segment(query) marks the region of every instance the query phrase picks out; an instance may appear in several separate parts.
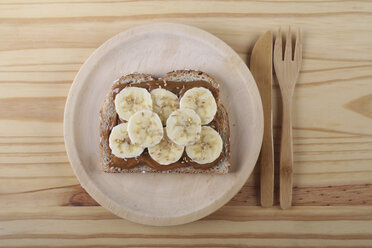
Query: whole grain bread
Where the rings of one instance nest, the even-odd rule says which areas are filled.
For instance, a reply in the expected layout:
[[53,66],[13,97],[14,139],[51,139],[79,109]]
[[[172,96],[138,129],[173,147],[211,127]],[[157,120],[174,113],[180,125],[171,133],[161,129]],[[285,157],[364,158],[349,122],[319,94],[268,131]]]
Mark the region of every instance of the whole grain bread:
[[[109,172],[113,173],[117,172],[126,173],[189,173],[224,174],[228,173],[231,164],[230,159],[230,131],[229,126],[228,113],[219,99],[216,99],[219,114],[223,117],[220,125],[222,128],[219,132],[223,141],[224,147],[223,147],[225,155],[216,166],[208,169],[195,169],[194,167],[190,166],[160,171],[152,168],[144,164],[140,164],[131,169],[126,169],[110,164],[111,156],[111,151],[108,145],[107,138],[104,134],[111,131],[111,130],[116,124],[116,113],[113,98],[113,89],[119,84],[135,85],[139,83],[156,80],[156,78],[151,76],[152,75],[135,73],[133,74],[125,75],[115,82],[110,91],[106,97],[100,112],[100,148],[101,166],[104,172]],[[206,72],[191,70],[178,70],[167,73],[161,80],[179,82],[206,81],[216,88],[219,88],[219,84],[210,76]]]

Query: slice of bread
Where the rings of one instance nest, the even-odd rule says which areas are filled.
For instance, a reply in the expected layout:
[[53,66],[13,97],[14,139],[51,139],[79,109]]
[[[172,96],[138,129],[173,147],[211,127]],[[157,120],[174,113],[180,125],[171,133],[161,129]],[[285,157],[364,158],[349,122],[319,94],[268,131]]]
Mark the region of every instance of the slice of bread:
[[[140,164],[131,169],[124,169],[119,166],[112,165],[111,160],[112,155],[107,140],[104,134],[111,131],[111,130],[116,124],[116,115],[113,96],[113,88],[119,84],[124,84],[135,85],[139,83],[156,80],[157,79],[147,74],[130,74],[120,78],[112,87],[105,100],[100,113],[100,137],[101,159],[101,164],[103,171],[108,172],[137,173],[143,173],[147,172],[156,173],[195,173],[218,174],[224,174],[228,173],[230,166],[230,135],[228,115],[226,110],[218,98],[216,99],[218,110],[218,115],[222,117],[220,125],[220,134],[224,145],[223,149],[224,155],[217,165],[208,169],[196,169],[191,166],[159,171],[144,164]],[[179,82],[206,81],[214,87],[218,89],[219,85],[214,79],[204,72],[191,70],[178,70],[166,74],[165,77],[160,79],[161,80]],[[148,152],[146,148],[144,152]]]

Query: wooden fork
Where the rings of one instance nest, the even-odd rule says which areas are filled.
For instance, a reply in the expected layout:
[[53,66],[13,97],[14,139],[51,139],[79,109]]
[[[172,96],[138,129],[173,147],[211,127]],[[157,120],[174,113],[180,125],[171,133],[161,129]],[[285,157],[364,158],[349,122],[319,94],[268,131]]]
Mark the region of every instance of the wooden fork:
[[280,159],[280,205],[282,209],[286,209],[290,207],[292,203],[293,170],[293,155],[292,132],[292,119],[291,115],[292,109],[292,100],[295,86],[300,70],[302,59],[302,45],[299,29],[297,32],[294,56],[292,56],[292,49],[291,32],[289,27],[286,37],[286,43],[284,57],[282,55],[282,41],[281,30],[279,29],[275,42],[274,51],[274,65],[275,71],[279,84],[281,92],[283,108],[282,121],[281,144]]

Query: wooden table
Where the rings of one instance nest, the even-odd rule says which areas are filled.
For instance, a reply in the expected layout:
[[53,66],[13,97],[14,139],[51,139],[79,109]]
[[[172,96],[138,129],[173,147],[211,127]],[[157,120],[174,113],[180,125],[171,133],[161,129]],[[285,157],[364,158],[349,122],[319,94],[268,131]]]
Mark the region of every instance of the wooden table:
[[[372,247],[372,24],[372,1],[288,1],[281,3],[274,1],[207,1],[198,2],[148,1],[125,1],[115,0],[104,3],[93,0],[7,1],[0,2],[0,242],[0,246],[34,247],[53,246],[78,246],[179,247],[237,247],[248,245],[255,247],[313,247],[318,246],[341,247]],[[303,29],[304,58],[302,71],[295,91],[294,112],[294,207],[284,212],[277,207],[265,209],[258,206],[258,171],[255,171],[241,191],[224,207],[215,213],[197,222],[175,227],[152,227],[135,224],[117,217],[99,206],[80,186],[71,169],[65,152],[62,127],[64,103],[73,79],[83,62],[105,40],[127,28],[155,21],[178,22],[193,25],[209,31],[225,41],[246,61],[258,36],[268,29],[286,28],[288,24]],[[274,84],[275,106],[279,106],[278,86]],[[280,123],[280,108],[275,107],[275,123]],[[275,124],[276,140],[281,126]]]

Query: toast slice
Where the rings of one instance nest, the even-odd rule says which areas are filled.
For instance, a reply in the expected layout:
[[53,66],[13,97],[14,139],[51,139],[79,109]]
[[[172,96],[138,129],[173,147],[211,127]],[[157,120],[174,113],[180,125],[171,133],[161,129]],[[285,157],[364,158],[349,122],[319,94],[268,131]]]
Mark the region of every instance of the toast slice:
[[[130,169],[125,169],[119,165],[115,165],[112,161],[112,154],[107,141],[108,137],[107,135],[116,124],[117,126],[117,115],[114,104],[113,89],[120,84],[135,85],[145,82],[150,82],[156,80],[170,81],[183,83],[186,82],[205,81],[213,87],[217,89],[219,88],[219,84],[210,76],[204,72],[191,70],[177,70],[166,74],[163,78],[157,79],[147,74],[130,74],[122,77],[117,81],[115,82],[107,96],[101,109],[100,116],[100,134],[101,166],[104,172],[115,173],[115,172],[128,173],[143,173],[147,172],[152,173],[189,173],[220,174],[224,174],[228,173],[230,166],[230,133],[228,115],[218,96],[216,98],[217,108],[217,112],[216,116],[219,116],[219,129],[218,131],[223,141],[223,151],[224,155],[216,166],[206,169],[197,169],[191,166],[176,168],[168,170],[157,170],[150,167],[145,164],[139,164],[135,167]],[[147,154],[147,149],[143,152]]]

